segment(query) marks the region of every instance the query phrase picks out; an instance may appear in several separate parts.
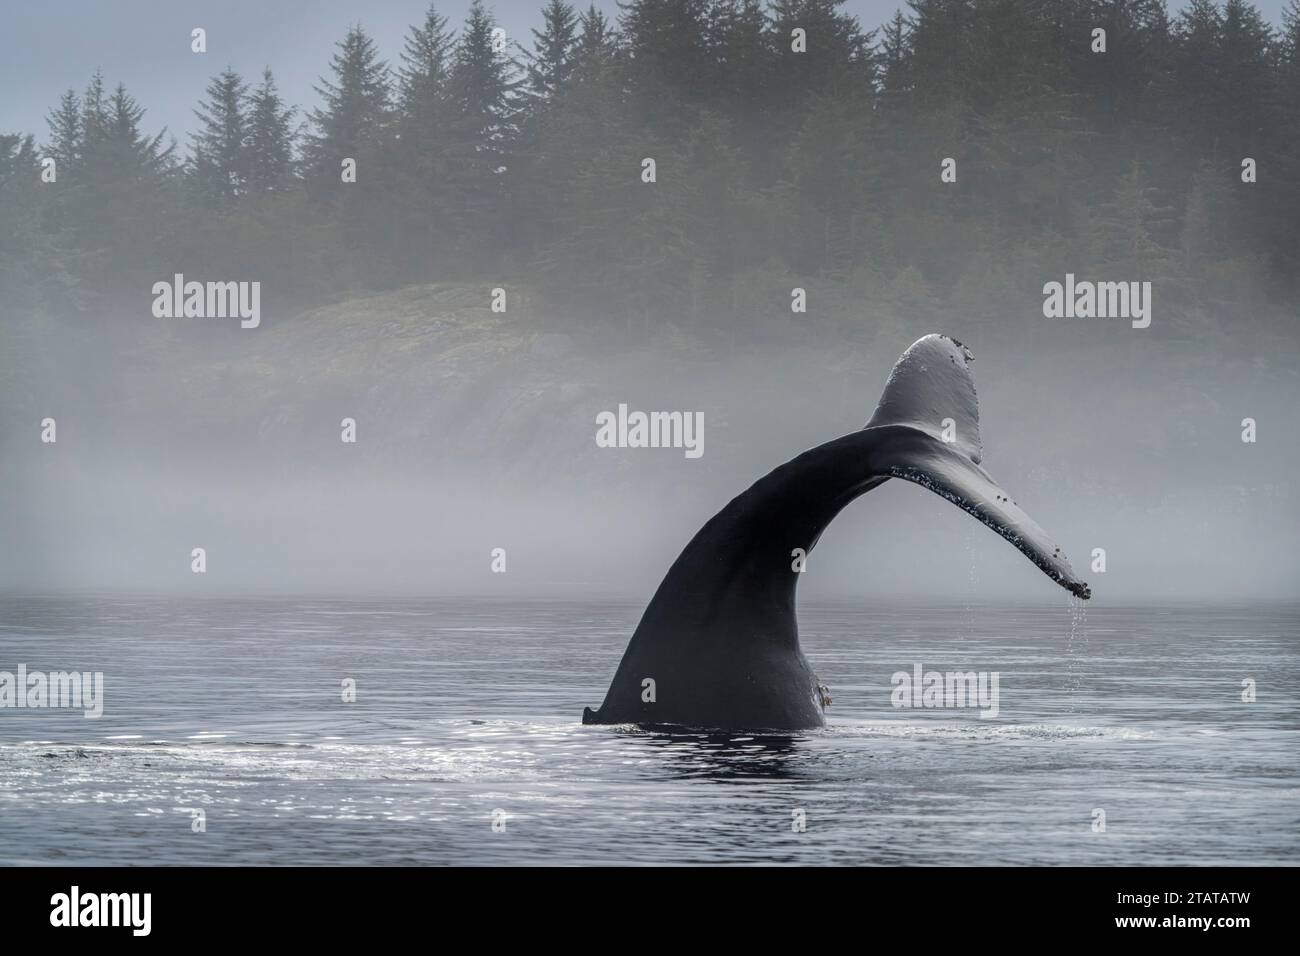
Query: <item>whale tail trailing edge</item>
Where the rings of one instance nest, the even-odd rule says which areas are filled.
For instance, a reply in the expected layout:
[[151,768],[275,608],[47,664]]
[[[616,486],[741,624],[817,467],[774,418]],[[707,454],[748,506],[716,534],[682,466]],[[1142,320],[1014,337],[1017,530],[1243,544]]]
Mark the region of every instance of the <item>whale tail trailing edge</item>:
[[895,427],[921,433],[922,437],[890,442],[889,476],[918,483],[967,511],[1012,543],[1049,577],[1078,597],[1086,599],[1091,595],[1088,585],[1076,576],[1061,550],[1038,524],[1024,512],[983,468],[977,396],[969,367],[974,358],[964,345],[946,336],[933,334],[916,341],[895,364],[875,412],[863,431]]
[[808,450],[764,476],[730,502],[697,532],[667,573],[643,615],[599,710],[584,710],[583,723],[635,723],[727,728],[804,728],[823,724],[824,689],[800,649],[794,599],[798,575],[790,557],[811,551],[826,526],[851,501],[893,477],[911,481],[942,496],[1002,535],[1056,582],[1080,598],[1090,597],[1088,586],[1075,575],[1062,551],[981,466],[978,402],[969,369],[970,351],[948,336],[928,335],[914,343],[895,364],[874,414],[863,429]]

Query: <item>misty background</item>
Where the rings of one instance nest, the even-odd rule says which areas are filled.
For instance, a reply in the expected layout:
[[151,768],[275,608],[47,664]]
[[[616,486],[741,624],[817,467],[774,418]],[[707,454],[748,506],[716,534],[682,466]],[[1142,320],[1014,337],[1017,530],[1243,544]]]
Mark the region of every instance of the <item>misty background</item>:
[[[351,0],[263,3],[258,0],[119,0],[111,5],[85,0],[68,0],[56,16],[36,5],[14,5],[5,14],[5,29],[0,34],[0,99],[8,132],[43,132],[46,113],[70,84],[79,86],[87,73],[97,68],[134,91],[146,93],[151,128],[166,127],[182,141],[193,128],[192,112],[212,74],[229,65],[245,76],[256,77],[267,64],[276,68],[287,103],[312,107],[319,101],[312,87],[324,69],[332,46],[352,25],[361,22],[387,58],[396,57],[412,24],[422,21],[429,5],[423,0],[393,0],[362,6]],[[541,27],[540,3],[535,0],[497,0],[489,7],[510,40],[532,48],[532,30]],[[858,18],[865,30],[877,29],[907,4],[892,0],[846,0],[839,9]],[[1254,5],[1269,24],[1279,28],[1287,0],[1260,0]],[[465,19],[470,0],[444,0],[437,8],[456,27]],[[212,41],[207,56],[195,56],[189,49],[190,30],[204,26]],[[612,20],[618,16],[618,0],[574,4],[581,10],[592,4]],[[1171,0],[1167,8],[1175,15],[1189,4],[1184,0]]]
[[[69,5],[59,19],[29,8],[5,11],[0,64],[0,590],[608,595],[645,600],[698,526],[772,466],[866,422],[898,354],[923,333],[945,331],[972,348],[987,469],[1063,547],[1100,601],[1293,599],[1297,582],[1297,280],[1300,270],[1300,33],[1295,4],[923,0],[909,5],[790,0],[775,4],[645,0],[585,10],[517,4],[383,5]],[[890,482],[851,505],[822,538],[801,584],[802,594],[948,601],[1067,599],[1011,547],[946,502],[907,482]],[[1136,331],[1123,319],[1044,319],[1042,285],[1066,276],[1154,283],[1152,327]],[[189,279],[262,282],[261,328],[241,331],[237,319],[155,319],[151,286],[179,272]],[[704,412],[704,451],[597,448],[596,414],[618,407]],[[489,32],[498,22],[522,47],[493,52]],[[358,158],[358,182],[339,183],[338,157]],[[809,52],[789,53],[793,25],[807,25]],[[190,27],[208,29],[208,54],[190,53]],[[1108,29],[1108,53],[1090,53],[1092,26]],[[958,182],[940,183],[940,159],[957,158]],[[193,547],[207,549],[207,575],[189,572]],[[58,159],[58,182],[41,183],[40,159]],[[1258,183],[1240,182],[1243,156],[1258,160]],[[40,442],[42,418],[57,419],[58,443]],[[807,289],[808,313],[790,312],[793,287]],[[358,443],[340,442],[342,418],[357,420]],[[1107,573],[1086,571],[1096,547],[1107,550]],[[657,158],[657,183],[640,181],[644,156]],[[495,547],[507,549],[508,573],[490,573]],[[1244,417],[1258,420],[1258,442],[1240,441]],[[490,311],[494,287],[507,290],[507,312]]]

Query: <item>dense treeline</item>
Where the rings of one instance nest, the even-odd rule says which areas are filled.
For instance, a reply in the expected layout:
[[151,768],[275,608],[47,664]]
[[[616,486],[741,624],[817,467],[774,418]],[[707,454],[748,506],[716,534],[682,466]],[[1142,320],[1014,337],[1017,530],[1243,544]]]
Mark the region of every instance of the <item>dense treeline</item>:
[[[299,304],[404,283],[448,280],[527,284],[570,310],[652,325],[656,319],[738,326],[756,314],[789,316],[790,286],[810,286],[824,301],[892,300],[922,307],[954,303],[993,314],[1067,271],[1155,281],[1189,314],[1213,300],[1287,299],[1300,272],[1300,0],[1293,0],[1276,30],[1246,0],[1194,0],[1175,16],[1158,0],[915,0],[877,30],[867,31],[832,0],[629,0],[612,23],[599,10],[548,0],[527,44],[500,44],[492,14],[477,0],[457,31],[432,7],[390,63],[358,25],[342,39],[317,87],[320,104],[303,115],[283,101],[271,70],[250,80],[228,69],[212,78],[184,148],[146,131],[142,105],[99,75],[53,107],[43,143],[23,134],[0,137],[0,283],[10,308],[89,312],[122,303],[144,308],[150,283],[180,271],[193,278],[261,279],[281,301]],[[939,179],[944,157],[956,159],[957,183]],[[1258,182],[1241,182],[1245,157],[1257,161]],[[40,181],[45,157],[56,159],[57,182]],[[656,160],[656,182],[642,182],[644,158]],[[356,182],[343,182],[343,159],[356,162]],[[1093,52],[1097,27],[1106,30],[1106,52]]]

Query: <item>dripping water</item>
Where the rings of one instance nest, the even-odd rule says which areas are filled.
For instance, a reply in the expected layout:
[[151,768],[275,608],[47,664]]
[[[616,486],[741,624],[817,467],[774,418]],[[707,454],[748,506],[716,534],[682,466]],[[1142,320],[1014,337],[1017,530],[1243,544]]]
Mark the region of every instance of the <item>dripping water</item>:
[[976,620],[975,597],[979,590],[977,543],[976,528],[967,528],[964,535],[964,545],[967,557],[968,573],[968,585],[964,604],[961,630],[958,636],[962,639],[976,635]]
[[1076,697],[1081,686],[1081,668],[1086,664],[1087,642],[1087,606],[1085,601],[1071,594],[1068,599],[1067,606],[1069,611],[1070,627],[1067,642],[1067,655],[1065,675],[1065,689],[1067,697],[1066,712],[1074,714],[1076,705]]

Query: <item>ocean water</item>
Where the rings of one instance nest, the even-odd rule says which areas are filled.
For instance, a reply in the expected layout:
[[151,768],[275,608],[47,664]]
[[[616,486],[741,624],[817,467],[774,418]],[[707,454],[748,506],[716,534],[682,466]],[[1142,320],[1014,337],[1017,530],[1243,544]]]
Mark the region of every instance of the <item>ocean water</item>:
[[[105,704],[98,721],[69,710],[0,709],[0,864],[1213,864],[1300,863],[1300,606],[875,606],[803,601],[801,644],[834,696],[826,729],[790,734],[684,733],[580,725],[583,706],[598,706],[641,610],[641,604],[560,601],[81,598],[0,597],[0,671],[103,671]],[[901,709],[891,706],[891,674],[929,669],[998,672],[999,716],[983,720],[975,709]],[[356,680],[356,701],[343,701],[343,680]],[[1241,700],[1246,678],[1256,681],[1256,701]]]

